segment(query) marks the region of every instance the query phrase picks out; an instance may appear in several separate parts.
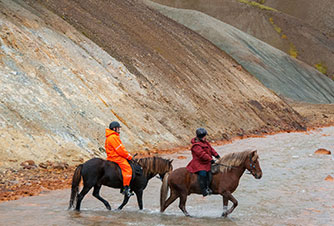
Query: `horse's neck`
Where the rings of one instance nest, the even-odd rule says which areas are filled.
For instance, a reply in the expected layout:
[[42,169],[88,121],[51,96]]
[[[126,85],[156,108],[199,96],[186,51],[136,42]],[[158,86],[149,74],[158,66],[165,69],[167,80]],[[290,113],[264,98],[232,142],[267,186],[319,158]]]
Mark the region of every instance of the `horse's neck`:
[[241,177],[244,173],[246,169],[244,166],[238,166],[240,167],[236,167],[231,169],[231,173],[233,173],[236,177],[240,179]]
[[156,174],[154,174],[150,172],[150,174],[149,172],[146,176],[147,180],[149,180],[153,178]]
[[158,174],[156,173],[151,172],[147,172],[143,174],[147,181],[148,181],[154,177],[154,176]]

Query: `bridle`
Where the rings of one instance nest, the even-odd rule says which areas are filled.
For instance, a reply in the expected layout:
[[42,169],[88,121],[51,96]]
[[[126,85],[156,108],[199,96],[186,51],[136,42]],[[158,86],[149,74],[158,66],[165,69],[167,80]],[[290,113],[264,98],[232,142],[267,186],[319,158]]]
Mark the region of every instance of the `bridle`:
[[250,162],[250,166],[251,170],[247,170],[250,171],[246,173],[248,174],[253,174],[252,171],[255,170],[256,170],[256,163],[252,160],[252,156],[250,153],[249,158]]

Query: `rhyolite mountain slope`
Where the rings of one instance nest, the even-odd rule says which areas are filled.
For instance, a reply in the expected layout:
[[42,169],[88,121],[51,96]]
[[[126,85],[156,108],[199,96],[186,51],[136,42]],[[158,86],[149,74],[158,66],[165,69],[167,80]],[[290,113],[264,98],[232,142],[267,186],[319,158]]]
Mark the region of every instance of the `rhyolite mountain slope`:
[[[202,12],[237,28],[261,40],[306,63],[322,72],[332,79],[334,79],[334,36],[330,34],[330,30],[333,26],[333,17],[334,5],[332,0],[327,1],[325,0],[318,1],[298,0],[294,1],[286,0],[272,0],[267,2],[263,5],[249,0],[199,0],[195,1],[181,0],[152,0],[154,2],[177,8],[190,9]],[[290,12],[282,7],[287,4],[285,8],[294,7],[299,7],[298,14]],[[280,2],[283,6],[278,9],[269,7],[269,5],[274,7],[280,5]],[[303,17],[301,11],[310,16]],[[306,12],[312,11],[312,15]],[[316,18],[320,18],[317,23]],[[318,28],[317,24],[322,24]]]
[[[136,1],[125,0],[103,1],[74,1],[56,0],[42,1],[42,5],[35,1],[22,1],[0,0],[1,32],[0,91],[0,168],[19,163],[22,160],[32,159],[38,163],[46,160],[75,161],[82,157],[86,159],[95,156],[104,156],[97,148],[104,145],[104,131],[111,120],[119,120],[123,126],[121,136],[125,145],[130,151],[149,150],[153,148],[169,148],[188,144],[197,127],[206,127],[210,134],[210,139],[219,140],[241,135],[266,133],[273,131],[304,129],[305,120],[284,101],[236,63],[230,56],[196,33],[176,23]],[[58,16],[47,10],[45,6],[55,12]]]
[[194,10],[179,9],[165,6],[146,0],[146,4],[179,23],[184,25],[201,35],[229,54],[248,71],[255,76],[267,87],[271,89],[280,95],[293,100],[311,103],[324,104],[334,103],[334,81],[324,75],[312,67],[298,60],[293,58],[281,51],[237,29],[232,26],[205,14]]
[[326,35],[333,38],[334,36],[334,4],[333,0],[319,0],[315,1],[305,0],[265,0],[263,4],[270,7],[274,8],[280,11],[290,15],[298,18],[309,24],[313,27],[318,29]]

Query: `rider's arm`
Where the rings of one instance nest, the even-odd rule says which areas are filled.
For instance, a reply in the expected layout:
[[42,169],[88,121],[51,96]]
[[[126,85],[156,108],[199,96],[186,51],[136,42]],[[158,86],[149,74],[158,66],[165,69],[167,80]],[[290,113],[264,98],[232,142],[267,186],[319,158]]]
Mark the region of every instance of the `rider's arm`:
[[213,156],[218,159],[220,158],[220,156],[210,144],[209,145],[210,149],[212,156]]
[[202,147],[198,145],[194,145],[192,148],[192,150],[195,154],[196,155],[202,160],[205,161],[211,161],[212,159],[212,157],[205,152],[206,151],[203,151]]

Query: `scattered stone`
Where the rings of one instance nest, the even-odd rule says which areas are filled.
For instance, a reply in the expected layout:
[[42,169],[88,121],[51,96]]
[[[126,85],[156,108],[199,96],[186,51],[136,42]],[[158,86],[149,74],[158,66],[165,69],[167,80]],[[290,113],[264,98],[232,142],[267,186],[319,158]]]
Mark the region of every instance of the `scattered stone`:
[[330,155],[331,153],[332,152],[328,150],[323,148],[321,148],[317,150],[316,149],[315,154],[317,154]]
[[78,159],[73,159],[72,162],[76,162],[83,163],[84,161],[85,160],[81,157]]
[[29,169],[27,170],[33,169],[38,167],[35,165],[25,165],[24,164],[23,169]]
[[39,166],[40,168],[47,169],[49,165],[46,163],[40,163]]
[[24,166],[35,166],[35,162],[32,160],[28,160],[23,162],[19,165]]
[[68,168],[69,166],[67,163],[63,162],[56,162],[55,164],[54,162],[53,169],[58,169],[63,170]]
[[241,71],[242,70],[242,66],[240,65],[233,65],[233,68],[234,66],[237,70]]
[[228,134],[224,133],[222,135],[222,139],[225,140],[230,140],[230,136],[229,138]]

